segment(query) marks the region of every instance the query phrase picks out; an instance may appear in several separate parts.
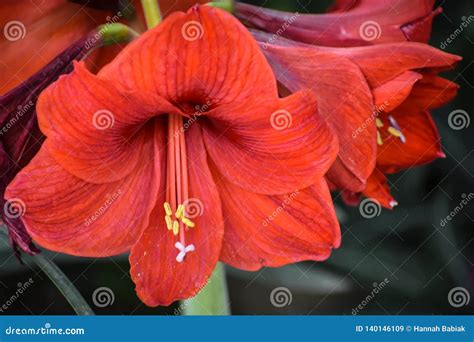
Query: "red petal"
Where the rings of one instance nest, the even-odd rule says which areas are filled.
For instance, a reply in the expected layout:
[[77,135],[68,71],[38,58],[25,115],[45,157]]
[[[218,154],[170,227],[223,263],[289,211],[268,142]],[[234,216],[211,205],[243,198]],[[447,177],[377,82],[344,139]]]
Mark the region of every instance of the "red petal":
[[[195,251],[188,253],[182,263],[176,262],[176,257],[179,251],[174,245],[178,240],[167,228],[165,224],[163,205],[165,201],[165,187],[161,187],[156,208],[152,212],[150,225],[145,231],[138,242],[133,248],[130,256],[131,276],[136,285],[137,294],[144,303],[150,306],[169,305],[174,301],[191,297],[204,287],[217,262],[221,247],[223,232],[223,222],[218,191],[207,165],[206,155],[199,126],[194,124],[186,132],[186,141],[189,171],[190,198],[194,198],[202,210],[202,215],[192,219],[196,226],[185,233],[187,246],[192,243],[195,247]],[[162,184],[164,184],[166,175],[162,175]]]
[[380,111],[389,112],[395,109],[405,101],[411,93],[416,82],[423,78],[421,74],[411,71],[406,71],[390,81],[373,89],[372,90],[376,108]]
[[421,111],[411,107],[408,103],[398,108],[395,112],[389,114],[393,116],[400,127],[402,132],[406,139],[406,143],[404,143],[398,138],[389,134],[386,130],[390,125],[387,115],[381,116],[384,126],[380,130],[383,141],[383,145],[379,146],[378,153],[377,163],[387,171],[396,172],[401,169],[404,169],[428,163],[442,156],[439,133],[429,113],[425,111]]
[[105,183],[118,180],[129,174],[140,164],[143,156],[153,156],[153,142],[146,130],[141,129],[147,119],[161,113],[179,112],[166,101],[150,94],[146,94],[147,104],[143,97],[137,97],[136,93],[119,93],[112,83],[101,80],[87,71],[82,63],[75,65],[75,69],[71,74],[63,76],[43,92],[39,99],[37,107],[40,128],[47,137],[46,143],[52,156],[70,173],[86,181],[96,183]]
[[390,193],[390,188],[388,184],[385,176],[380,170],[376,169],[368,181],[367,186],[363,193],[367,198],[373,199],[377,201],[384,207],[388,209],[393,209],[398,203],[394,199]]
[[[401,0],[394,2],[386,0],[359,0],[354,5],[348,4],[348,0],[344,0],[340,7],[336,7],[337,13],[317,14],[297,14],[268,9],[243,3],[236,3],[236,16],[251,26],[269,32],[278,32],[278,36],[282,36],[294,40],[306,43],[327,46],[354,46],[380,44],[394,42],[404,42],[412,40],[426,42],[431,33],[431,24],[433,17],[440,11],[433,11],[434,0],[423,0],[419,1]],[[342,13],[341,9],[347,10]]]
[[426,72],[433,70],[440,71],[438,70],[452,69],[461,58],[455,55],[449,54],[425,44],[415,43],[405,43],[401,44],[386,44],[368,47],[342,49],[332,48],[328,50],[332,52],[350,59],[360,67],[372,88],[382,85],[407,71],[420,69]]
[[283,194],[298,188],[304,188],[311,185],[326,173],[336,156],[338,148],[337,139],[322,119],[317,115],[316,102],[313,94],[309,91],[301,91],[283,99],[255,99],[220,107],[206,114],[212,119],[204,127],[205,144],[210,156],[221,173],[231,182],[253,192],[269,194]]
[[438,76],[431,74],[423,74],[423,78],[415,84],[408,100],[410,102],[410,106],[415,106],[420,109],[427,110],[437,108],[443,106],[452,100],[457,94],[459,87],[457,84]]
[[[16,32],[12,30],[12,40],[2,38],[0,42],[0,49],[2,53],[0,57],[0,94],[4,94],[18,85],[39,70],[74,42],[78,40],[99,25],[106,22],[106,18],[110,12],[87,9],[83,6],[62,0],[34,1],[24,0],[16,1],[3,1],[0,10],[0,26],[3,30],[7,27],[20,29]],[[24,26],[24,30],[20,24],[14,21],[19,21]],[[22,40],[22,32],[26,33]]]
[[318,107],[320,115],[327,121],[339,138],[340,144],[340,150],[338,156],[338,162],[344,165],[332,168],[328,176],[339,188],[350,188],[355,191],[360,189],[372,172],[376,161],[375,125],[371,124],[367,125],[373,113],[373,100],[364,76],[356,65],[348,59],[330,53],[309,49],[303,49],[268,45],[264,51],[276,74],[279,82],[293,92],[307,87],[315,91],[318,102]]
[[110,64],[101,70],[100,75],[116,82],[122,81],[122,86],[131,91],[138,89],[162,96],[174,103],[179,103],[186,112],[195,112],[194,105],[207,105],[215,108],[221,104],[245,99],[250,96],[277,96],[276,81],[269,66],[252,36],[232,15],[209,6],[195,6],[186,13],[175,12],[159,25],[146,33],[130,45]]
[[44,146],[28,166],[19,173],[7,189],[5,197],[13,203],[20,203],[25,210],[22,218],[29,233],[37,243],[48,249],[74,255],[100,257],[115,255],[127,251],[137,240],[148,223],[148,216],[154,206],[158,186],[157,182],[159,173],[153,162],[143,162],[128,176],[117,182],[98,185],[88,183],[67,173],[50,154]]
[[297,190],[285,195],[271,196],[255,194],[234,185],[223,178],[218,182],[222,200],[223,213],[226,218],[226,224],[221,256],[222,261],[237,268],[247,270],[256,270],[264,266],[276,267],[305,260],[312,260],[321,261],[328,258],[333,248],[337,248],[340,244],[340,230],[334,210],[331,197],[326,182],[321,178],[313,187],[302,190]]

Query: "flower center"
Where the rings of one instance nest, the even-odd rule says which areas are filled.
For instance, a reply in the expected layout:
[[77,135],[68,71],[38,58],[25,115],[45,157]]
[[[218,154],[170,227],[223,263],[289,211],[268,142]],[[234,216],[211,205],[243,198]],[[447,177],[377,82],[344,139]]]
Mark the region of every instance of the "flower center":
[[[387,129],[386,132],[387,132],[391,135],[396,137],[400,139],[401,142],[405,144],[406,142],[406,138],[401,129],[398,123],[392,115],[389,115],[388,117],[390,124]],[[377,141],[378,145],[383,145],[384,141],[381,132],[382,128],[385,126],[383,122],[378,118],[376,118],[377,136]]]
[[182,117],[175,114],[168,115],[167,168],[166,203],[164,203],[165,219],[167,228],[175,237],[179,236],[179,240],[175,245],[179,252],[176,258],[177,262],[182,262],[188,252],[194,251],[194,245],[186,245],[185,233],[189,228],[193,228],[196,224],[186,217],[186,209],[185,204],[188,200],[189,191],[188,182],[187,156],[186,151],[185,131]]

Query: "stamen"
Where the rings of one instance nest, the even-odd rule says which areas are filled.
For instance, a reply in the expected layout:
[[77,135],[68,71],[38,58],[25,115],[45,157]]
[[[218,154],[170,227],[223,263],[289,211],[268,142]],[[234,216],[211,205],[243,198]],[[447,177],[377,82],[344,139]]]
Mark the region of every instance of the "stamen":
[[170,204],[167,202],[165,202],[164,205],[165,212],[167,216],[171,216],[172,214],[172,212]]
[[185,216],[183,219],[182,217],[182,222],[188,227],[193,228],[195,226],[194,222],[193,222],[187,218]]
[[397,137],[401,140],[402,143],[406,143],[406,138],[403,133],[401,128],[398,123],[392,115],[389,115],[389,120],[392,127],[391,127],[388,129],[389,133]]
[[383,142],[382,137],[379,131],[377,131],[377,141],[378,145],[383,145]]
[[376,118],[376,124],[377,128],[380,128],[384,126],[383,122],[378,118]]
[[165,216],[166,226],[167,224],[167,229],[170,230],[173,228],[172,223],[171,217],[169,216]]
[[181,218],[184,212],[184,205],[180,204],[178,207],[177,211],[176,211],[175,215],[177,219]]
[[182,262],[187,252],[194,251],[194,245],[186,246],[185,232],[190,228],[194,227],[196,224],[186,217],[186,212],[184,204],[189,198],[188,176],[186,148],[186,142],[184,134],[183,123],[181,116],[172,114],[168,116],[168,138],[167,161],[167,176],[166,201],[164,204],[166,228],[172,232],[174,236],[179,236],[179,240],[175,245],[180,251],[176,259],[178,262]]

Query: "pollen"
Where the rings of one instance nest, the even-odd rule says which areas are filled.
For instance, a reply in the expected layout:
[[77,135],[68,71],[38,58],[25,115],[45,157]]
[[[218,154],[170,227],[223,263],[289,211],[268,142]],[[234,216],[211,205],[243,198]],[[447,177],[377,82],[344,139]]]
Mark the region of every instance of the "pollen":
[[170,216],[165,216],[165,220],[167,227],[168,230],[172,230],[173,226],[173,224]]
[[173,224],[172,228],[173,232],[173,233],[176,237],[179,233],[179,223],[178,221],[174,221]]
[[184,212],[184,205],[180,204],[182,205],[179,205],[176,211],[175,215],[177,219],[179,219],[183,216]]
[[164,205],[165,212],[167,216],[171,216],[172,214],[172,210],[170,204],[167,202],[165,202]]
[[384,126],[383,122],[378,118],[376,118],[376,124],[377,128],[380,128]]
[[402,136],[402,132],[397,129],[393,127],[389,127],[388,130],[389,133],[394,136],[398,138],[400,138]]
[[377,144],[379,145],[383,145],[383,140],[381,135],[379,131],[377,131]]
[[182,221],[186,226],[191,228],[195,227],[194,221],[193,223],[192,221],[185,217],[184,218],[183,216]]

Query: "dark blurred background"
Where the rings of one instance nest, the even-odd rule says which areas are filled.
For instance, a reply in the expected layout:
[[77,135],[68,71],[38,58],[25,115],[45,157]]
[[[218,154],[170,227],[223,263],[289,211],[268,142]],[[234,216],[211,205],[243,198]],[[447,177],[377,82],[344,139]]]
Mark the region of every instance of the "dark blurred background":
[[[358,208],[349,208],[336,200],[343,236],[342,247],[325,263],[308,262],[277,269],[266,269],[253,273],[227,269],[232,314],[382,314],[473,314],[473,301],[465,295],[474,295],[473,237],[474,217],[474,199],[457,211],[464,197],[474,196],[474,159],[473,124],[461,130],[452,130],[448,124],[448,115],[455,110],[462,110],[468,113],[468,118],[473,115],[473,87],[474,21],[444,50],[465,57],[456,70],[445,75],[461,85],[459,96],[449,105],[433,113],[441,134],[447,158],[421,168],[406,171],[391,177],[393,193],[400,204],[393,212],[385,211],[373,219],[362,218]],[[175,307],[150,309],[137,300],[128,272],[129,266],[126,256],[103,259],[76,258],[52,253],[46,255],[53,259],[74,283],[97,314],[176,314]],[[32,277],[34,283],[2,314],[75,314],[67,302],[47,277],[32,264],[20,265],[5,243],[0,242],[0,306],[17,290],[19,283],[24,284]],[[435,19],[431,44],[438,48],[462,22],[474,14],[474,3],[470,1],[451,0],[440,2],[445,11]],[[303,0],[289,1],[277,0],[259,1],[255,0],[247,2],[300,13],[323,12],[332,1],[326,0]],[[92,300],[93,292],[100,287],[110,288],[114,295],[114,302],[103,308],[95,306]],[[271,293],[277,288],[285,288],[291,297],[283,306],[272,304]],[[471,300],[469,304],[458,307],[448,299],[461,288],[463,301]],[[441,221],[456,209],[456,213],[452,220],[443,225]]]

